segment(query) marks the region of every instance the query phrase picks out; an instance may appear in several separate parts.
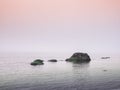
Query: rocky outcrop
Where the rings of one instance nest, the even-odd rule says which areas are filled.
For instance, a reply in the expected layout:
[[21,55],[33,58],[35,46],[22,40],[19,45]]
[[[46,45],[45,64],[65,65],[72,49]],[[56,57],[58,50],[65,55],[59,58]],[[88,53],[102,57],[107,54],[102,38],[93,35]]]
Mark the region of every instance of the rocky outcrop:
[[75,53],[69,58],[65,60],[67,61],[76,63],[89,62],[91,61],[90,56],[86,53],[81,53],[77,52],[79,53]]

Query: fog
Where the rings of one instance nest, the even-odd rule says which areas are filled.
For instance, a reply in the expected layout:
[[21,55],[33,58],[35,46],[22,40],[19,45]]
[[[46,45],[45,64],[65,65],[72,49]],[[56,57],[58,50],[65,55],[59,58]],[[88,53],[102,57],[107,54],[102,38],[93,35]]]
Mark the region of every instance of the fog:
[[66,0],[62,1],[58,0],[59,1],[52,0],[51,2],[47,0],[43,1],[39,0],[33,1],[35,0],[23,0],[19,1],[15,0],[1,0],[0,3],[0,14],[1,12],[0,19],[0,52],[76,52],[80,51],[85,52],[116,52],[114,53],[120,52],[120,39],[119,41],[120,35],[120,5],[119,0],[96,0],[98,1],[93,0],[89,1],[90,0],[69,0],[71,1]]

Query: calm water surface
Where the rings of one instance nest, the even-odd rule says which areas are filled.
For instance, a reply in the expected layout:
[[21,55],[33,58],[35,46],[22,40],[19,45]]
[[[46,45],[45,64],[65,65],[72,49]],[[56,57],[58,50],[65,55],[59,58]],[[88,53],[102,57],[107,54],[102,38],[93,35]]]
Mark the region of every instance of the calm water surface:
[[[113,55],[109,56],[112,58],[108,59],[101,59],[102,56],[100,55],[94,55],[90,58],[92,58],[92,61],[90,63],[78,64],[69,63],[61,60],[60,57],[56,57],[58,59],[60,59],[57,63],[48,62],[46,61],[44,62],[45,64],[41,66],[31,66],[30,63],[31,62],[35,59],[37,58],[41,58],[41,56],[37,56],[31,55],[22,56],[12,55],[14,56],[8,55],[2,55],[1,53],[0,58],[0,90],[120,90],[120,56],[118,55]],[[48,57],[44,57],[45,60],[54,58],[54,57],[49,55]]]

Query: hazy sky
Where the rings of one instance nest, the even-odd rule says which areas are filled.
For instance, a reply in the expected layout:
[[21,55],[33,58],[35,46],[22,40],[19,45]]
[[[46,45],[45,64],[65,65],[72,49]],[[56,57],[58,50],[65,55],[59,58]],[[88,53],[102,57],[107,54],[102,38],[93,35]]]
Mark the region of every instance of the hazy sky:
[[120,0],[0,0],[0,52],[72,52],[76,51],[95,52],[120,52]]

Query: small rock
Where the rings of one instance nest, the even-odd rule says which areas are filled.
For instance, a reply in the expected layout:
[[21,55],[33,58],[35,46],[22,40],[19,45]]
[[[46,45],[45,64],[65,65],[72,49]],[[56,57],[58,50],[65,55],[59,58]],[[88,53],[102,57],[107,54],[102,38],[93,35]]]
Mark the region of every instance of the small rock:
[[110,59],[110,57],[101,57],[101,59]]
[[37,59],[35,61],[31,62],[31,65],[35,65],[33,66],[39,65],[43,65],[43,63],[44,65],[43,60]]
[[47,61],[51,62],[57,62],[57,60],[55,59],[52,59]]

